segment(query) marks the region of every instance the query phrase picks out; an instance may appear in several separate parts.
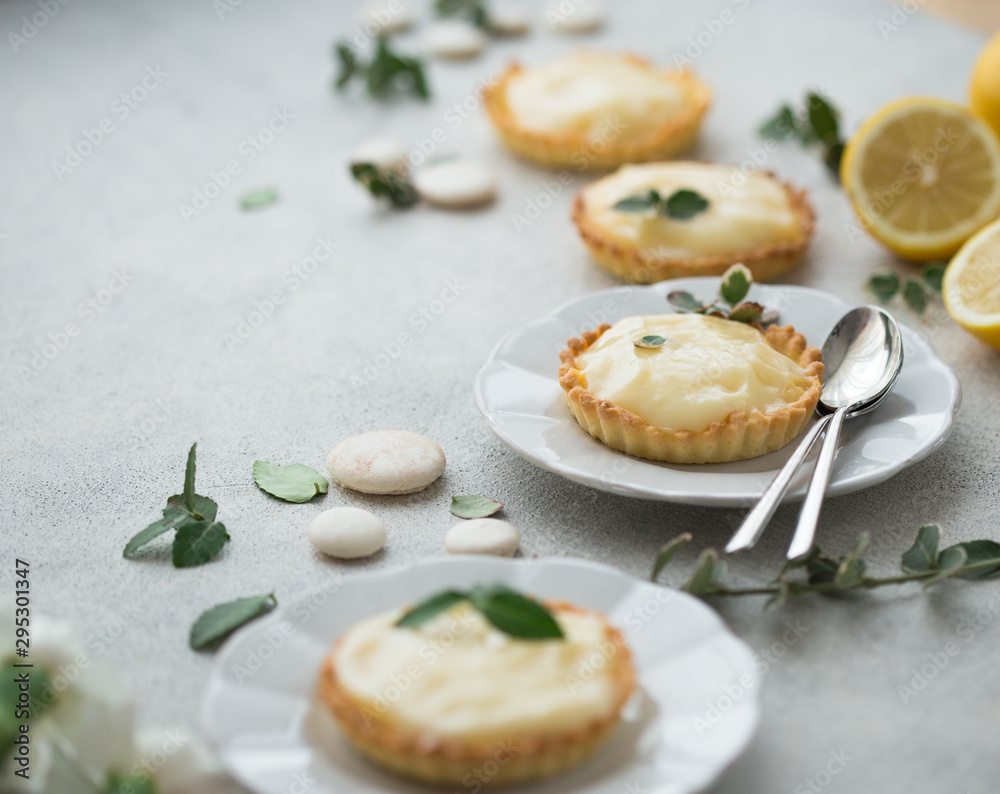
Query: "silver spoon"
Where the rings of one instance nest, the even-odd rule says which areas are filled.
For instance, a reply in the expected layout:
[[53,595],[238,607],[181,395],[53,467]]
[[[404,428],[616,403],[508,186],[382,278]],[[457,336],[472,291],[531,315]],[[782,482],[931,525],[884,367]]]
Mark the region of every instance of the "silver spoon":
[[820,435],[830,427],[815,469],[788,556],[793,559],[809,552],[832,467],[843,420],[873,411],[890,392],[902,367],[903,349],[898,327],[892,317],[878,307],[864,306],[853,310],[842,317],[830,333],[823,347],[825,374],[823,392],[816,411],[820,416],[738,529],[726,547],[727,553],[747,549],[756,543],[787,491],[792,479]]

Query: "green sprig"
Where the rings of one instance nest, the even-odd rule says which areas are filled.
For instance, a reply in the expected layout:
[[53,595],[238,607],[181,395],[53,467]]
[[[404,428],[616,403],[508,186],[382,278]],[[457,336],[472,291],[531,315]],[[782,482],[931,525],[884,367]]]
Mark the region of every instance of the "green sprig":
[[667,300],[678,313],[694,313],[724,318],[743,323],[765,327],[778,321],[779,315],[777,311],[769,309],[758,303],[745,300],[753,283],[752,272],[743,264],[734,264],[721,277],[717,298],[707,304],[689,292],[683,291],[673,291],[667,295]]
[[[701,598],[761,595],[771,596],[765,608],[769,610],[779,608],[792,597],[808,593],[836,593],[859,589],[874,589],[884,586],[920,582],[925,589],[945,579],[954,578],[976,580],[1000,577],[1000,544],[990,540],[967,541],[939,550],[940,530],[937,525],[926,525],[919,530],[913,546],[900,557],[901,574],[883,577],[868,576],[862,555],[869,542],[868,533],[861,533],[850,551],[841,557],[827,557],[817,546],[804,558],[786,562],[772,581],[762,586],[745,588],[729,587],[722,583],[726,570],[726,562],[713,547],[702,550],[693,571],[681,589]],[[656,581],[669,562],[692,538],[690,534],[684,534],[662,547],[654,560],[650,580]]]
[[419,196],[413,184],[402,174],[392,169],[382,169],[371,163],[353,163],[350,167],[350,171],[354,179],[367,189],[372,196],[377,199],[386,199],[392,207],[403,209],[411,207],[418,202]]
[[865,284],[866,289],[872,293],[880,303],[888,303],[897,295],[901,294],[908,308],[919,316],[925,312],[927,305],[941,293],[945,267],[944,263],[932,263],[924,267],[921,280],[911,279],[901,280],[895,273],[881,273],[871,276]]
[[657,190],[651,189],[646,192],[624,198],[613,205],[613,209],[620,212],[642,212],[653,210],[658,214],[676,220],[688,220],[707,210],[710,204],[708,200],[696,191],[688,189],[678,189],[665,198]]
[[829,100],[817,92],[808,92],[804,107],[798,111],[788,104],[782,105],[777,112],[760,126],[758,132],[764,138],[781,142],[795,137],[804,147],[818,148],[824,163],[833,176],[839,180],[840,164],[846,143],[841,136],[839,125],[839,113]]
[[368,64],[361,61],[347,42],[340,42],[335,47],[335,56],[341,68],[335,82],[337,90],[344,90],[350,82],[356,78],[364,80],[369,94],[373,97],[382,98],[399,91],[409,92],[424,100],[430,99],[430,92],[426,79],[422,61],[418,58],[402,55],[392,51],[384,37],[378,37],[375,56]]

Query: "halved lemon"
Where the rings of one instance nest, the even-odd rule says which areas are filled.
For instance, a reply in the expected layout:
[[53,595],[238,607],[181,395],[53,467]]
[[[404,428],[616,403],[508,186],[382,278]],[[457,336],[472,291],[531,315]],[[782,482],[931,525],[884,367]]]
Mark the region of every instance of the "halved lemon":
[[1000,220],[987,226],[966,242],[947,267],[942,289],[945,306],[951,317],[966,330],[996,349],[1000,350]]
[[983,119],[957,104],[935,98],[913,97],[890,103],[865,122],[848,143],[841,166],[841,180],[859,220],[870,233],[903,258],[924,261],[950,257],[975,232],[1000,214],[1000,141]]

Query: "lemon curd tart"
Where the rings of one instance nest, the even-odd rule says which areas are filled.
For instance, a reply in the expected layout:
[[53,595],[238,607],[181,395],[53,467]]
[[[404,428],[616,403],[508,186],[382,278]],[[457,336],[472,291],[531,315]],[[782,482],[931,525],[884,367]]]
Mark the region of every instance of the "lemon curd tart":
[[[676,277],[721,274],[734,263],[743,262],[758,281],[772,280],[799,262],[814,232],[815,215],[804,191],[799,191],[764,171],[748,175],[734,165],[692,162],[663,162],[626,166],[584,188],[577,196],[572,213],[577,229],[594,260],[609,271],[631,282],[650,283]],[[641,211],[622,211],[621,206],[624,199],[647,195],[652,190],[667,198],[677,191],[694,192],[707,203],[704,210],[689,217],[672,217],[653,206]]]
[[611,168],[625,163],[665,158],[677,154],[693,144],[711,100],[710,89],[686,70],[662,69],[637,56],[580,52],[538,66],[524,67],[514,64],[485,95],[486,108],[504,143],[517,154],[544,164],[590,169]]
[[413,628],[397,625],[405,610],[399,609],[377,614],[358,623],[341,636],[320,671],[319,693],[350,744],[375,763],[395,773],[428,782],[458,786],[474,783],[509,783],[553,775],[583,761],[605,741],[619,720],[619,713],[634,688],[634,669],[623,636],[602,615],[559,602],[544,604],[563,636],[557,638],[527,639],[502,632],[468,602],[460,602]]
[[[681,464],[727,462],[760,456],[783,447],[802,431],[816,407],[822,387],[821,353],[790,326],[760,329],[756,326],[701,314],[632,316],[569,340],[567,349],[561,353],[560,381],[573,416],[587,432],[613,449],[644,458]],[[642,340],[664,341],[654,347],[645,346]]]

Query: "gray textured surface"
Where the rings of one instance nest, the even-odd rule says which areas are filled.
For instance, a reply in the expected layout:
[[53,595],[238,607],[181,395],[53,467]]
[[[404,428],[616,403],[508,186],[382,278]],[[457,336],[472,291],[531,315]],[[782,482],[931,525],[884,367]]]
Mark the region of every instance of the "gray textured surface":
[[[72,620],[90,641],[115,633],[106,652],[139,693],[142,721],[192,724],[211,661],[186,649],[186,630],[200,611],[216,602],[271,589],[286,599],[333,573],[367,570],[441,552],[449,493],[485,493],[507,502],[507,517],[522,530],[524,555],[572,555],[607,561],[644,576],[656,547],[683,529],[695,532],[696,546],[724,543],[738,513],[622,499],[571,484],[522,462],[489,434],[472,401],[471,379],[502,333],[569,297],[615,283],[588,261],[566,216],[572,190],[564,190],[532,225],[516,233],[510,216],[545,189],[549,175],[505,156],[480,112],[453,127],[447,109],[515,55],[531,61],[578,45],[543,33],[496,45],[476,64],[431,66],[435,102],[379,104],[330,92],[330,43],[354,27],[353,7],[345,3],[243,3],[221,21],[209,0],[126,4],[94,1],[69,3],[17,52],[0,42],[0,214],[3,520],[0,541],[6,568],[15,552],[33,562],[36,607]],[[789,619],[809,629],[764,675],[762,729],[748,752],[712,790],[717,793],[803,791],[836,750],[851,758],[828,791],[993,792],[1000,768],[996,734],[1000,640],[996,584],[956,584],[925,594],[911,588],[828,601],[808,599],[765,617],[757,600],[719,605],[731,626],[757,650],[779,643]],[[697,157],[741,162],[759,145],[752,130],[777,103],[820,85],[839,101],[850,127],[891,97],[918,92],[961,99],[980,37],[917,15],[886,36],[877,26],[893,9],[876,2],[615,2],[610,25],[589,44],[635,50],[666,62],[726,7],[736,18],[694,64],[717,92]],[[860,529],[872,530],[874,566],[889,571],[921,522],[939,521],[947,539],[996,535],[1000,379],[996,354],[954,327],[938,308],[920,325],[962,381],[966,398],[953,436],[937,454],[879,487],[829,503],[819,536],[831,550],[844,550]],[[411,497],[370,499],[337,491],[310,505],[280,504],[255,489],[249,471],[254,458],[319,465],[334,442],[359,431],[395,427],[425,432],[447,451],[449,468],[437,486]],[[441,127],[447,137],[436,153],[482,156],[500,170],[502,199],[486,211],[454,215],[423,208],[400,214],[376,211],[344,172],[353,145],[377,131],[413,141]],[[844,233],[852,220],[846,201],[813,158],[788,146],[768,159],[767,166],[812,189],[821,222],[809,259],[788,278],[861,302],[860,284],[871,270],[898,266],[870,240]],[[199,440],[199,491],[215,498],[233,539],[217,562],[176,572],[163,548],[126,563],[120,549],[181,484],[184,453]],[[381,513],[390,531],[386,552],[368,562],[346,566],[315,558],[303,534],[312,514],[335,504],[363,504]],[[758,550],[735,561],[736,575],[754,580],[775,571],[796,514],[784,508]],[[185,223],[177,207],[232,158],[243,171],[204,212]],[[116,128],[73,172],[57,180],[51,164],[107,116]],[[229,351],[225,338],[274,289],[285,287],[286,300],[246,341]],[[961,650],[907,706],[896,689],[953,640]],[[240,143],[264,125],[275,107],[296,117],[252,163],[239,152]],[[337,252],[293,292],[281,278],[329,235]],[[403,355],[363,387],[351,383],[402,330],[414,339]],[[168,75],[125,120],[111,104],[159,65]],[[36,352],[71,322],[81,330],[43,369],[22,376]],[[462,285],[461,297],[422,331],[416,316],[451,282]],[[274,184],[281,203],[252,215],[236,208],[244,190]],[[0,3],[0,33],[18,30],[37,4]],[[86,312],[118,268],[130,281],[100,312]]]

